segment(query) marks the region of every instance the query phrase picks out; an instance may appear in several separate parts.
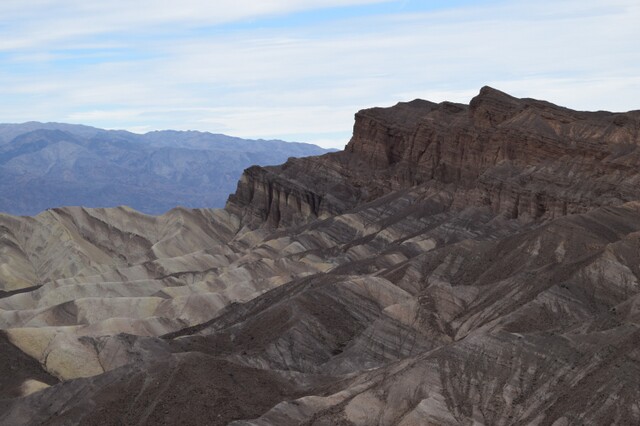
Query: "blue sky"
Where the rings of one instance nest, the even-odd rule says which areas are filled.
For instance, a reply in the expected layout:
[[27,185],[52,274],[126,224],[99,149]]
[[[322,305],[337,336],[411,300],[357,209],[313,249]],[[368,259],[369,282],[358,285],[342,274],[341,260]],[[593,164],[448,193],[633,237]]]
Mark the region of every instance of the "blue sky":
[[276,138],[317,143],[324,146],[343,147],[350,137],[354,113],[361,108],[389,105],[416,98],[468,102],[483,85],[490,85],[517,96],[543,98],[575,109],[640,110],[640,4],[635,0],[478,1],[356,0],[180,0],[95,1],[87,0],[3,0],[0,4],[0,122],[53,121],[77,123],[142,132],[166,128],[202,130],[254,138]]

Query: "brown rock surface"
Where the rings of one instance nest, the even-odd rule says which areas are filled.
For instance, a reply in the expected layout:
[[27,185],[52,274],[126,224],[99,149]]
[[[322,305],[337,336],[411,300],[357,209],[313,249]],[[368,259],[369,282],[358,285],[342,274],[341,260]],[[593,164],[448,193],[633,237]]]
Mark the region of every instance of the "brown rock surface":
[[[228,208],[248,208],[262,218],[269,217],[268,225],[278,224],[281,215],[289,225],[292,216],[299,222],[301,217],[322,217],[344,211],[363,201],[369,201],[391,191],[422,185],[452,192],[457,205],[488,205],[495,212],[526,219],[549,218],[587,211],[593,207],[618,204],[637,199],[640,193],[640,173],[636,166],[640,160],[640,111],[621,113],[572,111],[543,101],[516,98],[485,86],[468,106],[446,102],[439,104],[418,100],[386,108],[374,108],[360,111],[355,115],[354,135],[344,151],[323,156],[292,160],[281,166],[248,169],[240,182],[238,192],[229,199]],[[313,209],[299,209],[292,197],[303,204],[313,199]],[[271,186],[264,184],[264,176],[273,176]]]
[[541,101],[515,98],[488,87],[468,105],[416,101],[358,112],[353,137],[344,152],[288,161],[283,166],[247,169],[225,210],[177,210],[156,218],[125,209],[58,209],[30,219],[1,216],[0,315],[7,362],[18,367],[10,371],[8,391],[0,398],[0,424],[220,424],[251,425],[591,425],[640,423],[640,162],[640,113],[576,112]]

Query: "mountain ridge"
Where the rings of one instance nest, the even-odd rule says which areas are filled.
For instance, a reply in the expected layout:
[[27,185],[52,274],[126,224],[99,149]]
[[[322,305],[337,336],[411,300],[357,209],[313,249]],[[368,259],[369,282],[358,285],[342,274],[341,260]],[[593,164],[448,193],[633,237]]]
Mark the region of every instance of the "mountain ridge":
[[[362,197],[372,199],[390,191],[427,183],[445,185],[453,183],[474,194],[462,194],[461,198],[477,197],[501,212],[509,211],[513,216],[553,216],[587,211],[592,203],[603,205],[635,199],[640,182],[640,177],[633,167],[638,161],[637,141],[640,137],[640,110],[623,113],[597,112],[593,113],[577,112],[548,103],[531,99],[518,99],[485,86],[468,106],[446,102],[439,104],[423,101],[399,104],[389,108],[375,108],[359,111],[355,117],[354,134],[344,151],[314,160],[289,161],[282,166],[261,169],[260,176],[267,174],[290,177],[302,170],[323,167],[328,171],[327,176],[318,177],[318,190],[314,192],[321,206],[323,194],[330,193],[331,181],[347,180],[351,187],[345,194],[345,199]],[[251,191],[240,188],[240,193],[229,199],[231,203],[249,204],[240,194],[261,193],[258,189]],[[240,185],[251,186],[259,169],[251,169],[241,178]],[[538,165],[546,161],[550,163],[529,175],[522,166],[531,163]],[[588,168],[592,165],[602,169],[601,177],[595,178]],[[544,189],[550,178],[558,178],[551,191]],[[608,145],[598,144],[598,140],[611,141]],[[333,196],[341,194],[340,190],[333,189]],[[618,171],[625,173],[619,178],[615,176]],[[492,126],[496,129],[488,132],[486,126]],[[571,174],[564,173],[565,163]],[[616,185],[616,191],[608,190],[612,185]],[[270,207],[262,207],[262,211],[270,211]],[[572,140],[572,146],[562,141]],[[352,174],[348,169],[359,170]],[[311,186],[308,180],[302,185]]]
[[0,210],[16,214],[35,214],[48,208],[66,205],[82,205],[90,207],[106,207],[126,204],[148,213],[161,213],[179,205],[191,207],[221,207],[244,169],[252,164],[278,164],[289,157],[330,152],[313,145],[272,140],[246,140],[223,135],[199,132],[162,131],[139,135],[124,131],[109,131],[86,126],[51,123],[30,122],[18,125],[0,125]]

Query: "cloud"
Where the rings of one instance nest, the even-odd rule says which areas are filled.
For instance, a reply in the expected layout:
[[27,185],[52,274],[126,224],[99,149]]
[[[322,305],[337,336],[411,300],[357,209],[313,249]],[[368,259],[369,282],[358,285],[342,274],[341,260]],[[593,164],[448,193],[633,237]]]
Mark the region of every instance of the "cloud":
[[[361,6],[364,13],[373,1],[277,1],[251,2],[251,7],[240,0],[232,2],[174,2],[108,2],[39,1],[40,13],[14,24],[15,36],[1,38],[7,46],[17,46],[0,58],[0,88],[2,121],[75,121],[112,128],[145,129],[169,128],[206,130],[248,137],[283,138],[311,141],[341,147],[348,140],[356,110],[416,98],[467,102],[485,83],[518,96],[544,98],[576,109],[640,109],[640,53],[635,44],[639,38],[640,6],[634,2],[619,0],[483,2],[429,11],[412,2],[411,14],[398,7],[394,13],[339,14],[304,25],[279,22],[267,25],[266,17],[331,6]],[[24,12],[10,0],[0,6],[0,13],[17,16]],[[249,22],[239,26],[219,26],[232,20]],[[45,29],[32,34],[27,30],[40,22]],[[57,7],[67,15],[57,20]],[[44,19],[48,12],[56,19]],[[44,36],[51,29],[53,37]]]
[[0,14],[5,25],[0,42],[0,50],[12,50],[49,45],[66,40],[100,34],[143,33],[151,29],[166,30],[168,26],[173,25],[192,27],[209,26],[319,9],[382,3],[391,0],[307,0],[303,2],[292,0],[215,0],[183,0],[179,2],[172,0],[112,0],[108,2],[80,0],[4,0],[0,4]]

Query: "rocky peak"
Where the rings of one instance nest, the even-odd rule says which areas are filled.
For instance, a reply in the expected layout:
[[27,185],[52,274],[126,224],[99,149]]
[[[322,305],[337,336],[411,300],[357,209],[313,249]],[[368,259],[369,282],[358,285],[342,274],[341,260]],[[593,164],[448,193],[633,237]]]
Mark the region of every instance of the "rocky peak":
[[386,167],[398,160],[402,155],[402,151],[406,143],[406,137],[414,133],[422,120],[431,112],[438,109],[438,104],[427,101],[417,99],[410,102],[401,102],[390,108],[374,108],[362,110],[356,113],[353,136],[346,148],[347,152],[354,153],[360,156],[372,166],[377,168]]
[[498,125],[511,118],[522,110],[525,106],[525,102],[498,90],[485,85],[478,95],[472,99],[469,105],[469,110],[474,124],[483,128],[490,128]]

